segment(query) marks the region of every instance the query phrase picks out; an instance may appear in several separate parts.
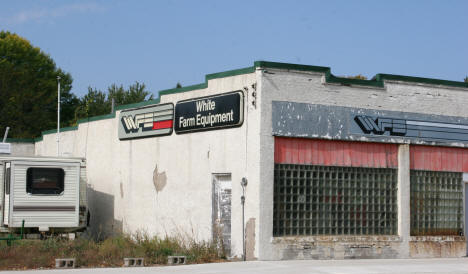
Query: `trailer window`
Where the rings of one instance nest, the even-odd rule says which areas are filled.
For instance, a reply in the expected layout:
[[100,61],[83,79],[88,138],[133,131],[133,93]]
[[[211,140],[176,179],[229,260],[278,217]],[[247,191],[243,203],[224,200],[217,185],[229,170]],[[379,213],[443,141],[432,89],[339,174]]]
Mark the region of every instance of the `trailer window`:
[[39,194],[58,195],[64,192],[64,177],[65,173],[63,169],[59,168],[28,168],[27,173],[27,185],[26,189],[27,193],[34,194]]

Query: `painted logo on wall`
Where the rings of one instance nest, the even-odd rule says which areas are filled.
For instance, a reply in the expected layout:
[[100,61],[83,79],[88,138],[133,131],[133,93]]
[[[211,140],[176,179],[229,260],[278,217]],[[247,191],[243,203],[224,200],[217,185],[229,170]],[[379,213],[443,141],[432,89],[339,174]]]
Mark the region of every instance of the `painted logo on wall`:
[[440,140],[460,141],[467,142],[468,140],[468,125],[455,123],[435,122],[431,121],[399,119],[376,117],[357,115],[354,119],[362,131],[367,134],[399,136],[410,137],[423,139]]
[[172,103],[166,104],[155,105],[137,109],[129,110],[125,110],[120,113],[119,120],[119,127],[118,131],[120,140],[136,138],[170,135],[172,133],[174,112],[174,107]]
[[368,116],[359,115],[355,117],[355,120],[365,134],[374,133],[374,134],[381,135],[387,132],[391,135],[398,136],[405,136],[407,129],[406,124],[406,120],[401,119],[383,118],[379,117],[375,118]]
[[174,128],[176,133],[184,133],[210,130],[240,126],[243,121],[243,93],[239,91],[212,96],[193,99],[176,103],[175,111]]
[[442,143],[448,146],[463,146],[468,147],[468,117],[450,116],[409,112],[355,108],[350,107],[279,101],[272,101],[272,134],[276,136],[311,138],[319,138],[339,140],[399,143],[409,143],[433,145]]

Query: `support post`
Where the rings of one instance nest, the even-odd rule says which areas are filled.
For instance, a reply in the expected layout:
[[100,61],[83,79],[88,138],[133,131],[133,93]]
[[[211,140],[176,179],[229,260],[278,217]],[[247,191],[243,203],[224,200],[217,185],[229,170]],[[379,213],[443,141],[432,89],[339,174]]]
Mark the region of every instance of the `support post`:
[[410,221],[411,223],[410,214],[410,146],[407,144],[399,145],[398,152],[398,186],[397,194],[398,208],[398,234],[402,241],[402,249],[400,253],[402,258],[409,258],[410,254],[409,250],[410,230]]
[[58,95],[57,102],[58,107],[57,112],[57,156],[60,156],[59,144],[60,142],[60,78],[61,80],[60,76],[57,76],[58,85],[57,92]]

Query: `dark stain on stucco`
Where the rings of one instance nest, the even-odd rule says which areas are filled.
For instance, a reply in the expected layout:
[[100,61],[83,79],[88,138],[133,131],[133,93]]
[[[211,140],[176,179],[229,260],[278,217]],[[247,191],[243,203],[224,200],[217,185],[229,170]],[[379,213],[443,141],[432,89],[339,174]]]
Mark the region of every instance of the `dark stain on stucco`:
[[163,190],[166,185],[167,181],[167,177],[165,172],[162,172],[160,173],[159,174],[157,165],[156,164],[153,174],[153,183],[157,192],[159,192]]

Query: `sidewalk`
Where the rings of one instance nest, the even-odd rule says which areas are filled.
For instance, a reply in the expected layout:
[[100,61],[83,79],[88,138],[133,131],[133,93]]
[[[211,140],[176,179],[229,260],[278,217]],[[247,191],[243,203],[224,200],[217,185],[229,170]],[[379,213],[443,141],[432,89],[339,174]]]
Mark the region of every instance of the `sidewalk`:
[[206,264],[156,267],[122,268],[73,269],[67,270],[46,270],[16,271],[13,273],[33,273],[37,274],[48,273],[78,273],[83,274],[100,273],[104,274],[115,273],[152,273],[205,274],[211,273],[224,274],[252,273],[277,274],[285,274],[289,273],[294,274],[310,273],[331,274],[339,273],[348,274],[393,273],[391,274],[422,273],[449,273],[453,274],[464,273],[468,273],[468,258],[451,258],[449,259],[403,259],[373,260],[320,260],[286,261],[258,261]]

